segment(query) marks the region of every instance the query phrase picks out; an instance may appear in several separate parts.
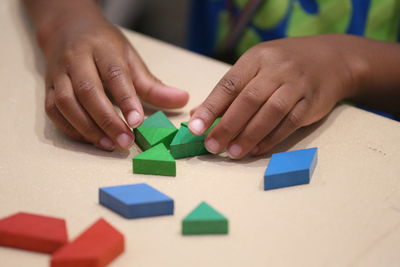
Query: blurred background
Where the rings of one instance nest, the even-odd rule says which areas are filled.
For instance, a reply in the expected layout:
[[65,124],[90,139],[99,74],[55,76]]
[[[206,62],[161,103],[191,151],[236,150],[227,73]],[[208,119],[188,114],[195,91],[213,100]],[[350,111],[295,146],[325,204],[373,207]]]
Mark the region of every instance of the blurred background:
[[100,3],[106,17],[113,23],[136,31],[153,37],[185,48],[187,42],[188,18],[190,7],[190,0],[101,0]]

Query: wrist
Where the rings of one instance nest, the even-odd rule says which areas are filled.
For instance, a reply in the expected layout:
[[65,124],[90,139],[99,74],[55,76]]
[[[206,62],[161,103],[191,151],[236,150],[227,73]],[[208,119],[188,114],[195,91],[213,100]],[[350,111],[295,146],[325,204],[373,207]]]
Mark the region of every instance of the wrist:
[[36,37],[40,47],[44,50],[54,35],[68,28],[64,26],[83,19],[84,21],[93,20],[98,20],[103,19],[102,15],[96,4],[95,0],[74,1],[66,0],[61,0],[56,4],[48,4],[43,11],[38,14],[32,16],[34,21],[36,32]]
[[362,90],[368,83],[368,79],[370,71],[370,66],[367,59],[357,54],[353,54],[348,57],[347,65],[349,72],[350,78],[350,82],[348,87],[345,91],[343,99],[350,99],[355,97],[361,94]]
[[342,47],[342,57],[337,60],[344,60],[344,65],[347,69],[347,78],[345,83],[343,92],[340,100],[344,100],[351,99],[362,93],[363,88],[368,84],[368,78],[371,72],[371,67],[369,62],[367,58],[363,53],[363,44],[364,38],[359,37],[350,35],[345,35],[341,34],[335,36],[338,40],[337,46]]

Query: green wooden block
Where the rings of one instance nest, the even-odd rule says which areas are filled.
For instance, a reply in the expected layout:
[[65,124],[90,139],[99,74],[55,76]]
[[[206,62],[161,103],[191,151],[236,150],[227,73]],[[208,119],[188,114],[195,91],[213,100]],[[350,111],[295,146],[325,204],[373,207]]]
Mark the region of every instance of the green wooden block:
[[181,126],[188,127],[188,122],[181,122]]
[[165,112],[159,111],[158,111],[145,119],[141,126],[157,128],[176,128],[164,113]]
[[170,150],[172,155],[175,159],[201,155],[210,154],[207,150],[204,145],[204,140],[207,135],[216,124],[217,124],[220,119],[218,118],[208,130],[204,134],[200,136],[196,136],[191,133],[187,127],[182,126],[176,134],[170,145]]
[[173,128],[156,128],[143,126],[139,126],[139,127],[135,129],[135,141],[143,151],[148,149],[158,144],[162,143],[169,149],[171,143],[174,137],[178,130],[179,129]]
[[201,202],[192,212],[183,219],[182,224],[182,234],[185,235],[215,234],[228,234],[228,221],[226,217],[221,214],[205,202]]
[[134,130],[135,137],[136,142],[142,150],[146,150],[160,143],[162,143],[169,149],[170,144],[177,131],[177,129],[171,122],[168,118],[162,111],[158,111],[145,119],[141,126],[140,126]]
[[157,145],[134,157],[132,160],[133,173],[144,174],[148,174],[170,176],[176,176],[176,164],[175,160],[168,151],[164,144],[161,143]]
[[209,154],[204,145],[204,136],[195,136],[191,133],[187,127],[182,126],[177,133],[172,141],[170,146],[170,150],[172,155],[175,159],[188,157],[200,155]]

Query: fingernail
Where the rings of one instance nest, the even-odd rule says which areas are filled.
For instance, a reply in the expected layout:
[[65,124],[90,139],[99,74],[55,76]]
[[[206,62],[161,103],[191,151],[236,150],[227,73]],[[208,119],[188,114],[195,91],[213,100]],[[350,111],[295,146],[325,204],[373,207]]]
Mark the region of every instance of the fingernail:
[[133,139],[128,134],[124,133],[117,136],[116,140],[120,147],[125,148],[129,148],[133,143]]
[[228,154],[230,158],[237,158],[241,155],[242,149],[239,145],[235,144],[231,145],[228,149]]
[[129,126],[133,128],[139,124],[141,120],[141,115],[140,117],[139,111],[138,113],[135,109],[135,111],[130,111],[127,116],[127,121],[129,125]]
[[113,144],[112,140],[107,137],[103,137],[99,142],[100,146],[105,149],[108,150],[113,150],[115,147],[114,142]]
[[199,119],[195,119],[189,123],[189,128],[193,133],[198,134],[202,134],[204,130],[205,125],[203,120]]
[[250,152],[251,155],[256,155],[259,151],[259,147],[257,146],[253,148]]
[[214,139],[210,139],[208,140],[207,140],[205,144],[206,148],[209,152],[214,153],[214,154],[219,152],[220,148],[219,143]]

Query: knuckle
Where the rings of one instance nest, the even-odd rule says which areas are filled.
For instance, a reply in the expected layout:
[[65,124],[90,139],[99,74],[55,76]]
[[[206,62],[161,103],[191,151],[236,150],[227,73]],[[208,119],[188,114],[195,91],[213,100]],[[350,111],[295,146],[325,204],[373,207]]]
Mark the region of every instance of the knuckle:
[[243,94],[243,98],[244,102],[250,104],[248,105],[253,106],[259,103],[261,99],[261,95],[260,91],[262,91],[258,88],[254,87],[252,88],[251,88],[242,92]]
[[125,95],[121,97],[117,100],[117,104],[121,110],[122,109],[123,109],[131,107],[132,98],[133,97],[129,95]]
[[288,53],[286,49],[279,46],[276,46],[261,44],[259,48],[256,51],[256,55],[259,60],[263,63],[266,63],[274,65],[278,70],[287,64],[293,62],[292,58]]
[[219,115],[216,107],[213,103],[207,102],[203,104],[203,108],[210,114],[211,114],[211,116],[217,117]]
[[57,107],[62,108],[66,106],[70,101],[70,97],[67,93],[63,91],[58,91],[60,92],[56,92],[54,100]]
[[284,114],[287,110],[288,105],[287,104],[285,100],[281,98],[275,98],[270,104],[272,110],[277,114]]
[[111,118],[107,116],[108,117],[105,117],[101,120],[99,124],[100,128],[105,129],[103,130],[108,131],[113,128],[113,122],[112,118]]
[[301,66],[296,60],[292,59],[285,59],[280,61],[282,61],[282,64],[280,65],[280,69],[282,73],[291,73],[292,75],[292,76],[296,78],[295,80],[297,81],[304,76],[304,73]]
[[97,130],[94,126],[89,123],[85,123],[87,124],[84,124],[81,130],[82,135],[86,137],[88,139],[92,141],[93,141],[93,137],[97,131]]
[[219,128],[218,128],[223,134],[223,136],[232,135],[234,134],[234,129],[231,124],[227,123],[219,123]]
[[302,117],[299,113],[295,112],[291,112],[288,116],[287,118],[287,122],[290,128],[292,129],[296,129],[300,127],[301,127],[302,123]]
[[75,52],[71,49],[68,49],[64,50],[61,56],[61,59],[64,64],[69,65],[74,57],[75,57]]
[[73,44],[66,48],[65,48],[61,55],[60,60],[60,64],[62,65],[68,70],[70,69],[73,62],[78,60],[81,54],[80,49],[77,44]]
[[75,91],[77,94],[78,95],[82,97],[86,96],[90,96],[95,92],[96,88],[94,84],[86,80],[82,80],[77,82],[75,87]]
[[257,139],[256,135],[253,134],[248,131],[243,131],[241,134],[241,138],[242,142],[243,142],[248,145],[250,144],[254,144],[257,143]]
[[254,57],[258,57],[264,55],[265,52],[269,50],[268,49],[266,45],[262,43],[260,43],[253,46],[249,49],[247,50],[246,54],[248,54]]
[[46,114],[50,117],[52,117],[55,112],[56,112],[57,108],[54,101],[48,98],[47,98],[45,102],[45,110]]
[[106,71],[105,72],[105,77],[104,77],[106,81],[112,82],[112,81],[120,79],[124,74],[125,73],[123,67],[119,65],[112,65],[108,66]]
[[228,77],[225,77],[220,80],[218,84],[218,86],[222,92],[226,95],[231,96],[236,96],[238,93],[238,85],[237,87],[238,79],[234,77],[236,76],[232,76]]

